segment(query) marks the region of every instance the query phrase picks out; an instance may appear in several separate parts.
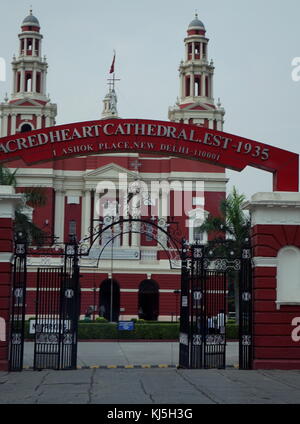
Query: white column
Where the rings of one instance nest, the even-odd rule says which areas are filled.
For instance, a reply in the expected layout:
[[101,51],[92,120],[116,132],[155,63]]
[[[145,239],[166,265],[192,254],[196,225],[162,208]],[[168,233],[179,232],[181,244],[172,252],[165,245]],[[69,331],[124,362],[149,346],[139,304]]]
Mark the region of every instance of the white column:
[[16,133],[16,115],[14,112],[11,116],[11,135],[17,134]]
[[[131,245],[132,247],[136,247],[140,246],[140,233],[136,232],[138,233],[132,233],[131,236]],[[132,228],[136,230],[134,231],[139,231],[140,225],[141,224],[137,222],[133,222],[135,223],[132,223]]]
[[42,92],[41,94],[46,95],[46,76],[47,72],[45,71],[43,72],[41,72],[41,76]]
[[1,134],[2,138],[3,137],[7,136],[8,120],[8,118],[7,114],[3,114],[2,117]]
[[193,96],[194,86],[194,75],[192,74],[190,74],[190,96]]
[[65,191],[56,188],[55,193],[55,211],[54,224],[55,222],[54,229],[54,234],[57,238],[58,242],[63,242],[64,240],[65,208]]
[[206,83],[205,85],[206,78],[206,74],[203,73],[202,76],[202,86],[201,95],[203,96],[207,96],[206,89]]
[[195,44],[193,41],[192,46],[192,60],[195,60]]
[[213,76],[214,75],[210,74],[209,79],[210,94],[210,98],[213,98]]
[[213,129],[214,125],[214,120],[213,119],[209,119],[209,129]]
[[50,127],[51,125],[50,116],[48,115],[46,115],[46,119],[45,124],[46,127]]
[[21,71],[20,86],[20,91],[23,92],[25,91],[25,71],[26,70],[22,69],[21,69],[20,73]]
[[82,203],[81,224],[81,237],[83,238],[89,236],[89,232],[91,221],[90,223],[91,213],[91,194],[90,190],[85,190],[83,193],[82,199]]
[[15,67],[13,70],[13,94],[16,93],[17,89],[17,73]]
[[184,76],[181,72],[180,77],[180,98],[182,99],[184,96]]
[[41,116],[40,114],[36,116],[36,129],[41,129],[42,125],[42,114]]
[[92,224],[93,228],[93,232],[96,231],[97,226],[99,225],[99,221],[97,221],[99,219],[99,214],[97,210],[97,204],[99,200],[99,193],[94,192],[94,202],[93,215],[93,219],[96,220],[95,222],[94,220]]
[[[127,233],[122,235],[122,247],[123,247],[127,248],[129,245],[129,233]],[[123,226],[123,231],[128,231],[128,223],[124,223]],[[124,219],[128,219],[128,216],[124,216]]]
[[35,68],[32,73],[32,92],[36,92],[36,82],[37,72]]

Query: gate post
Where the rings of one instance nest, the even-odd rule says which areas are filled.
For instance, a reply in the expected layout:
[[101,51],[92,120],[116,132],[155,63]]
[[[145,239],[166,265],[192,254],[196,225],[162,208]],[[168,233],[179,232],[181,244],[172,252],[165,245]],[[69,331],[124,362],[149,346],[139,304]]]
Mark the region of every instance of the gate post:
[[251,218],[253,258],[253,335],[254,339],[253,354],[253,369],[300,369],[300,193],[284,192],[274,192],[272,193],[256,193],[245,207],[251,211]]
[[15,215],[15,208],[17,203],[21,202],[22,196],[21,194],[15,194],[15,189],[11,186],[0,186],[0,371],[8,371],[9,337],[9,326],[10,316],[11,296],[12,274],[13,250],[13,222]]

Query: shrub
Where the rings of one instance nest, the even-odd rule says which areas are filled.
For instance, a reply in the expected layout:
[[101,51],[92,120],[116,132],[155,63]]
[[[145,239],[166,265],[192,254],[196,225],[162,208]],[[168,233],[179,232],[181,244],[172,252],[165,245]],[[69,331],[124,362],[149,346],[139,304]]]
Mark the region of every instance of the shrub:
[[[80,321],[78,327],[78,340],[91,339],[119,339],[128,340],[132,339],[151,340],[178,340],[179,336],[179,323],[159,322],[152,321],[150,322],[145,321],[143,322],[135,322],[135,329],[131,331],[121,330],[117,330],[117,324],[103,321],[104,320],[94,322]],[[227,339],[235,340],[239,338],[238,325],[234,324],[227,324],[226,329],[226,335]],[[25,339],[34,339],[34,334],[29,334],[29,321],[25,321]]]
[[227,324],[226,327],[226,338],[234,340],[239,338],[239,326],[236,324]]
[[95,321],[98,322],[108,322],[107,319],[106,319],[103,317],[97,317]]

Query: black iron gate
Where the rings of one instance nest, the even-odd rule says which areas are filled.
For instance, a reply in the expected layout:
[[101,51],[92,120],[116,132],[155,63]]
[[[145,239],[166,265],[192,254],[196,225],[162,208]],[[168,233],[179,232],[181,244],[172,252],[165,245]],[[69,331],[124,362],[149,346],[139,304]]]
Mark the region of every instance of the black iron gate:
[[77,328],[79,316],[79,274],[77,245],[69,243],[65,245],[64,267],[39,268],[37,275],[37,286],[35,328],[34,365],[34,369],[76,369],[77,363]]
[[[80,305],[79,271],[78,256],[78,244],[74,241],[65,244],[64,250],[57,253],[49,252],[49,257],[58,256],[63,259],[63,267],[41,267],[37,269],[36,307],[35,318],[31,323],[31,327],[35,334],[34,339],[34,369],[76,369],[77,363],[77,334]],[[12,305],[11,316],[10,371],[21,371],[23,366],[26,296],[26,271],[27,245],[25,241],[17,240],[15,244],[15,254]],[[29,254],[34,255],[34,251]]]
[[252,369],[253,342],[252,333],[253,328],[252,303],[252,273],[251,250],[249,245],[246,245],[242,252],[240,276],[239,297],[239,369]]
[[179,366],[185,368],[226,368],[226,323],[228,315],[227,303],[228,289],[228,271],[234,272],[235,278],[239,278],[240,295],[239,308],[239,369],[252,369],[252,278],[251,253],[249,245],[242,250],[242,257],[234,257],[234,251],[229,252],[228,257],[216,257],[214,251],[199,245],[194,245],[189,248],[185,247],[183,251],[181,287],[180,353]]
[[12,299],[11,310],[10,333],[9,367],[10,371],[21,371],[23,367],[24,343],[25,318],[26,298],[26,292],[27,270],[26,262],[27,258],[27,243],[25,239],[19,238],[15,243],[15,252],[13,274],[13,281],[11,297]]

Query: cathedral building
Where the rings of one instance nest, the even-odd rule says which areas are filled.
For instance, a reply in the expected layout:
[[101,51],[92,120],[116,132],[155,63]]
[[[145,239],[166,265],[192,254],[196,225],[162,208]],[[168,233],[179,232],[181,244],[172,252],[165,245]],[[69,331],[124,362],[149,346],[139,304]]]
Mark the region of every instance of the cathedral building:
[[[136,187],[143,183],[150,187],[151,182],[179,182],[184,187],[185,182],[191,198],[190,209],[177,216],[174,211],[174,205],[178,199],[175,190],[170,193],[170,206],[166,215],[159,206],[156,216],[150,216],[153,221],[166,230],[172,225],[177,227],[189,243],[199,240],[205,243],[208,235],[200,233],[199,228],[207,213],[218,214],[220,201],[225,198],[227,177],[223,168],[211,164],[168,156],[158,156],[135,152],[81,156],[44,163],[28,167],[20,159],[7,164],[13,170],[17,169],[17,190],[22,191],[25,187],[44,186],[47,196],[47,205],[34,209],[32,216],[33,222],[61,243],[68,241],[70,235],[76,236],[78,241],[88,237],[98,220],[104,218],[95,207],[99,199],[97,184],[102,181],[111,181],[118,187],[121,175],[125,175],[129,183]],[[80,258],[81,288],[81,315],[84,316],[87,310],[93,310],[95,316],[102,315],[110,320],[140,318],[151,320],[175,320],[179,314],[180,269],[167,253],[169,247],[163,239],[155,240],[150,233],[137,232],[121,234],[110,242],[113,233],[108,232],[93,245],[89,256]],[[31,12],[21,23],[18,54],[12,60],[12,94],[0,104],[0,133],[2,137],[54,126],[58,107],[48,98],[46,81],[48,66],[46,58],[42,53],[42,37],[39,21]],[[168,110],[169,121],[197,125],[212,129],[223,130],[225,112],[220,103],[215,103],[213,91],[214,66],[209,57],[209,42],[204,24],[196,16],[188,26],[184,44],[184,59],[180,62],[179,71],[180,86],[176,104]],[[28,257],[28,268],[29,274],[27,304],[27,316],[34,315],[36,268],[59,263],[57,258],[44,258],[42,254]],[[103,111],[99,115],[99,120],[109,120],[119,118],[114,73],[109,90],[103,101]],[[203,189],[196,191],[195,187],[200,181]],[[149,199],[143,199],[145,205],[149,205]],[[114,214],[107,212],[106,218]]]

